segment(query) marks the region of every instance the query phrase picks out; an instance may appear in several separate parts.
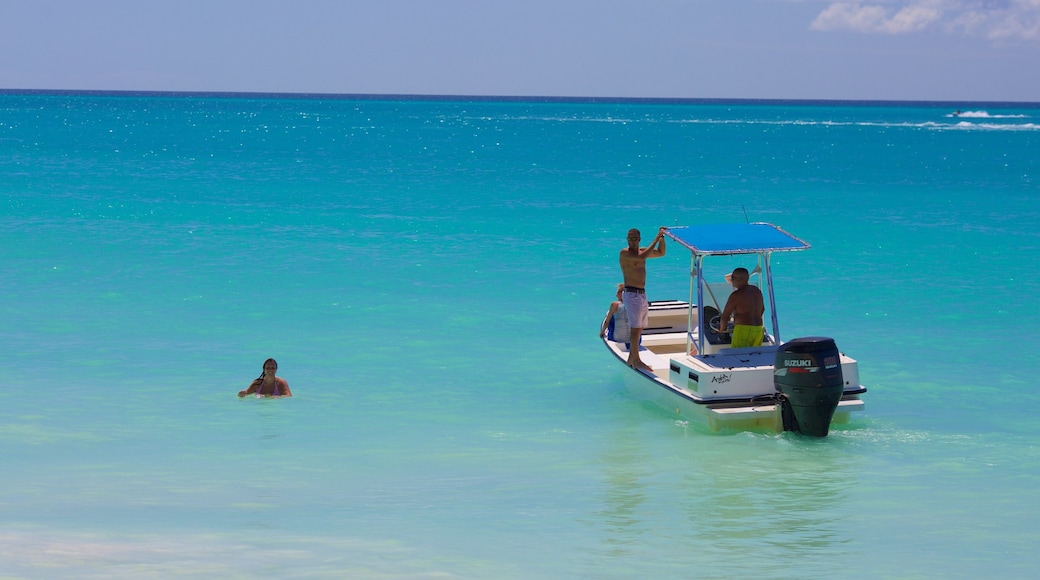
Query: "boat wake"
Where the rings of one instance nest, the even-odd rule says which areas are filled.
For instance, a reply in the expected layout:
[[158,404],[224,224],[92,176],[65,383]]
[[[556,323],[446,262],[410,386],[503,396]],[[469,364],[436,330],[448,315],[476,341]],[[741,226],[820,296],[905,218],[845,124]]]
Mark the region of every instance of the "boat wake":
[[991,114],[983,110],[978,111],[957,111],[946,115],[946,117],[959,118],[993,119],[1005,119],[1028,118],[1026,115],[1020,114]]

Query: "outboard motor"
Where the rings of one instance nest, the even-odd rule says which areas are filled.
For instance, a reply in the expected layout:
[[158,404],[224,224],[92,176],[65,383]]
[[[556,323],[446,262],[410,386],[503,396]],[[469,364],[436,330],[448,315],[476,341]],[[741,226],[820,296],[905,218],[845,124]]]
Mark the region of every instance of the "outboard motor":
[[844,389],[839,352],[833,339],[824,337],[805,337],[792,340],[782,345],[777,351],[774,368],[774,387],[779,393],[784,429],[818,437],[826,437],[834,413]]

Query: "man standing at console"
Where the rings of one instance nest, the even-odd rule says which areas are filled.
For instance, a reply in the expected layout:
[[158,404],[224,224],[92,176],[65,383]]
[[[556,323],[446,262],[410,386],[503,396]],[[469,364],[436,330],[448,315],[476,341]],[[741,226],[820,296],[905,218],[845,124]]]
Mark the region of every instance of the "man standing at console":
[[661,227],[653,242],[645,248],[638,247],[641,237],[638,229],[630,229],[627,236],[628,247],[620,251],[619,261],[623,276],[624,288],[622,299],[627,313],[630,329],[630,344],[627,364],[633,368],[653,370],[639,358],[639,344],[642,331],[648,323],[648,303],[645,290],[646,270],[646,259],[664,256],[666,251],[664,237],[665,227]]
[[731,343],[732,348],[761,346],[764,332],[763,326],[764,304],[762,292],[755,286],[749,284],[749,272],[744,268],[736,268],[731,274],[731,282],[735,289],[731,294],[720,316],[719,333],[725,333],[730,315],[734,316],[734,324]]

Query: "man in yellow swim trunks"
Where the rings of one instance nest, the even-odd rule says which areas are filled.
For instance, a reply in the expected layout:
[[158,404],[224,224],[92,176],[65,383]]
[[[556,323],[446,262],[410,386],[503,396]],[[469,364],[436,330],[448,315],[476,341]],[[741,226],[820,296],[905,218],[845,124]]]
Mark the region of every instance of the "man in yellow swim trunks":
[[719,328],[720,333],[725,332],[730,316],[734,317],[734,324],[731,344],[732,348],[761,346],[764,332],[763,326],[764,304],[762,292],[755,286],[748,284],[749,278],[749,272],[744,268],[736,268],[731,275],[731,282],[735,289],[729,297],[720,318]]

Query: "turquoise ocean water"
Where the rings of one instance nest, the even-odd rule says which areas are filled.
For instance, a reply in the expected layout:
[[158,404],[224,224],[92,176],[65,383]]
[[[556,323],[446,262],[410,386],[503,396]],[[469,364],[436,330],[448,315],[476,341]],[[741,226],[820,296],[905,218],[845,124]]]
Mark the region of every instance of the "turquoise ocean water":
[[[5,360],[0,397],[0,577],[748,578],[1033,576],[1040,561],[1040,439],[1037,332],[1040,321],[1040,106],[1017,104],[528,101],[0,93],[0,344]],[[821,440],[771,433],[710,433],[633,397],[624,387],[623,371],[597,341],[596,331],[620,278],[616,258],[628,228],[745,221],[772,222],[813,244],[810,251],[774,257],[783,338],[826,334],[859,361],[868,410]],[[648,267],[650,299],[686,298],[689,257],[675,245]],[[296,397],[283,400],[238,399],[267,356],[276,358]]]

